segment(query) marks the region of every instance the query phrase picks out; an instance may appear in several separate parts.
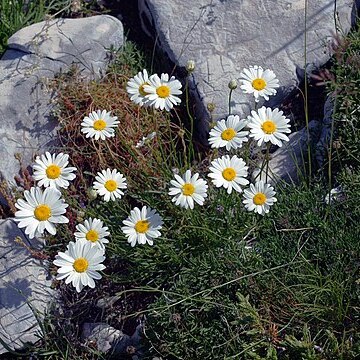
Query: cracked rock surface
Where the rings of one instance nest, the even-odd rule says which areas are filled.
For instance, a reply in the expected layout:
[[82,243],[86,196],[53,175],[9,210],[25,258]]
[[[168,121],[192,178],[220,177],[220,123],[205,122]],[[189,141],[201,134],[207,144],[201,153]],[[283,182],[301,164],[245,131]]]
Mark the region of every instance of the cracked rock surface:
[[31,165],[35,152],[44,152],[54,142],[57,122],[51,115],[54,105],[51,100],[56,96],[47,89],[46,81],[60,71],[67,71],[70,65],[74,63],[78,65],[83,75],[89,78],[98,76],[107,67],[107,50],[113,45],[117,48],[123,44],[123,27],[121,22],[116,18],[106,15],[100,15],[89,18],[71,19],[59,19],[37,23],[20,30],[8,40],[8,49],[0,60],[0,151],[2,155],[0,159],[0,171],[2,176],[13,185],[13,177],[19,173],[19,163],[14,157],[14,153],[21,153],[24,165]]
[[[21,348],[25,342],[35,342],[39,340],[40,331],[40,327],[34,314],[35,311],[41,320],[47,305],[54,299],[55,291],[50,288],[51,280],[44,265],[40,260],[34,259],[26,248],[15,241],[17,236],[28,246],[33,246],[37,247],[40,245],[35,239],[30,243],[18,228],[16,223],[10,219],[0,220],[0,333],[0,337],[12,350]],[[0,354],[8,351],[0,343]]]
[[[243,68],[253,64],[272,69],[276,74],[282,87],[278,90],[278,94],[268,105],[273,106],[278,105],[286,93],[298,83],[297,72],[305,67],[304,51],[305,47],[305,0],[200,0],[196,1],[186,0],[139,0],[143,28],[153,37],[158,36],[157,40],[172,62],[183,67],[190,58],[196,62],[195,81],[198,85],[198,98],[205,103],[213,102],[216,106],[215,117],[223,117],[227,112],[228,82],[232,79],[239,79],[239,75]],[[356,7],[359,7],[360,1],[338,0],[317,0],[308,2],[307,15],[307,63],[318,65],[325,63],[329,58],[328,44],[336,30],[336,26],[347,32],[354,20]],[[238,88],[233,94],[233,112],[247,115],[254,104],[253,97],[242,93]],[[206,117],[204,105],[198,116],[200,120]]]

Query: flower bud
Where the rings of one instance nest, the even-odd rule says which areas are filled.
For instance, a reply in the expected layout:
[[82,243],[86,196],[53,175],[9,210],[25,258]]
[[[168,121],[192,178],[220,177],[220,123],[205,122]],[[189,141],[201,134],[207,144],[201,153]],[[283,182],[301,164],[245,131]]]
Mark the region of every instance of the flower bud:
[[207,109],[210,113],[214,111],[216,106],[215,105],[214,103],[208,103],[207,105]]
[[195,67],[195,62],[192,60],[188,60],[187,64],[186,65],[186,70],[190,73],[194,71]]
[[234,90],[237,88],[238,84],[236,80],[234,79],[232,79],[228,84],[229,89]]

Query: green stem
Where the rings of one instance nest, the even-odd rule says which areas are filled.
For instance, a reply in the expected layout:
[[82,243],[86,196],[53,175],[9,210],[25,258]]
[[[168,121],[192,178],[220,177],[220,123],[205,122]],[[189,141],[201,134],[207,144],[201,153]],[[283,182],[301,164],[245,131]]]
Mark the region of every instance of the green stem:
[[229,96],[228,106],[229,108],[229,115],[231,115],[231,98],[233,90],[234,89],[230,89]]
[[[266,160],[267,162],[267,171],[268,169],[268,161],[267,161],[269,157],[269,151],[271,143],[267,143],[267,147],[265,155],[263,158],[260,170],[259,172],[254,179],[255,182],[260,175],[260,181],[261,179],[261,174],[265,167]],[[266,181],[267,179],[267,172],[266,174]]]
[[305,0],[305,19],[304,40],[304,71],[305,69],[304,76],[304,81],[305,85],[304,92],[305,99],[304,100],[305,113],[305,117],[307,132],[307,136],[308,142],[307,147],[308,157],[309,175],[308,173],[309,179],[309,184],[311,180],[312,169],[311,160],[311,142],[309,125],[308,104],[308,99],[307,78],[307,18],[308,6],[308,2],[309,1]]
[[270,155],[270,148],[271,144],[269,141],[267,144],[267,148],[265,156],[266,162],[266,183],[268,183],[268,179],[269,165],[270,158],[269,153]]
[[[179,122],[179,131],[178,136],[180,137],[183,148],[184,163],[187,169],[191,168],[190,167],[190,163],[188,163],[187,147],[186,143],[186,139],[183,138],[185,137],[189,137],[190,139],[189,146],[192,144],[191,139],[192,136],[191,135],[186,129],[183,124],[178,113],[176,111],[175,113]],[[176,154],[176,146],[174,146],[174,154]],[[189,156],[191,152],[191,151],[189,148]],[[172,139],[171,137],[171,142],[173,143]]]
[[337,103],[337,91],[334,92],[335,96],[333,107],[333,112],[332,116],[331,129],[330,139],[328,155],[328,194],[329,198],[328,209],[327,214],[331,206],[331,198],[330,193],[332,186],[332,156],[333,138],[334,130],[335,118],[335,114]]
[[187,112],[190,122],[190,130],[189,149],[189,159],[194,159],[194,151],[193,144],[194,124],[194,120],[192,115],[191,114],[189,104],[189,77],[190,76],[186,77],[185,95],[186,99],[186,108]]

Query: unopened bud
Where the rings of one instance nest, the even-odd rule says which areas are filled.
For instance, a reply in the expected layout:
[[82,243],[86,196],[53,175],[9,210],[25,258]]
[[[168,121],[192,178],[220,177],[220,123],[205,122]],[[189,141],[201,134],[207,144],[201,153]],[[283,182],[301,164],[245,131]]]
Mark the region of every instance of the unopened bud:
[[236,80],[234,79],[232,79],[228,84],[229,89],[234,90],[237,88],[238,84]]
[[208,103],[207,106],[207,108],[210,113],[214,111],[216,106],[215,105],[214,103]]
[[186,70],[190,73],[194,71],[195,67],[195,62],[192,60],[188,60],[187,64],[186,65]]

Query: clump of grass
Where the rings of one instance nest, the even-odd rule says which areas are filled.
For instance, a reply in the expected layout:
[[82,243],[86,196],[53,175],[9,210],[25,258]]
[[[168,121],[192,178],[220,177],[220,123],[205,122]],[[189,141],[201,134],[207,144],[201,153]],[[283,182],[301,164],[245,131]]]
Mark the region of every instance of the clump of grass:
[[28,25],[44,20],[46,12],[45,4],[45,0],[33,0],[29,1],[19,0],[10,1],[6,0],[0,0],[0,55],[2,55],[6,48],[8,38],[18,30]]
[[334,175],[346,167],[354,167],[359,168],[360,163],[358,159],[358,144],[360,140],[360,57],[360,33],[359,26],[345,37],[336,36],[332,46],[334,53],[334,63],[330,70],[330,79],[326,83],[328,87],[334,108],[333,116],[334,120],[334,128],[332,142],[328,155],[328,163],[331,162],[333,168],[332,173]]
[[[215,207],[208,206],[202,211],[193,210],[191,214],[171,216],[172,228],[166,230],[177,239],[161,240],[150,249],[137,248],[129,261],[132,266],[129,276],[137,272],[145,285],[135,290],[162,295],[146,311],[149,327],[147,334],[154,350],[166,358],[244,358],[267,358],[267,353],[275,351],[279,358],[298,358],[288,355],[294,353],[293,345],[286,343],[289,335],[301,341],[304,324],[309,324],[309,334],[315,339],[312,343],[330,354],[332,350],[327,347],[328,336],[326,331],[345,341],[359,341],[356,336],[359,329],[355,328],[358,291],[357,280],[357,270],[359,227],[350,232],[337,230],[353,225],[339,204],[331,221],[325,220],[326,208],[323,202],[324,191],[318,187],[311,191],[307,188],[286,187],[279,195],[279,203],[266,218],[257,220],[245,213],[234,210],[231,217],[230,210],[240,206],[239,199],[232,199],[233,203],[227,203],[227,211],[220,216]],[[225,193],[209,199],[212,204],[225,198]],[[158,256],[169,262],[162,266]],[[250,249],[246,245],[250,239],[253,244]],[[339,357],[343,350],[344,342],[340,347]],[[157,208],[162,208],[159,202]]]

